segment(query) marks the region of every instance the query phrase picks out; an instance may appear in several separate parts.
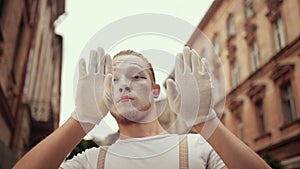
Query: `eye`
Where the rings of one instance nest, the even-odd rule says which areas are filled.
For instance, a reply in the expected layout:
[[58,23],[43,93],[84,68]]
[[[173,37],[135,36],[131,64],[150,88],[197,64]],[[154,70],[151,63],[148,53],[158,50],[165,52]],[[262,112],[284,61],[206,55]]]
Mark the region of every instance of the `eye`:
[[137,80],[141,78],[139,75],[136,75],[132,78],[136,80]]
[[118,78],[113,78],[114,83],[115,82],[119,80]]
[[146,79],[146,77],[140,75],[137,75],[133,76],[133,79],[136,80],[142,79]]

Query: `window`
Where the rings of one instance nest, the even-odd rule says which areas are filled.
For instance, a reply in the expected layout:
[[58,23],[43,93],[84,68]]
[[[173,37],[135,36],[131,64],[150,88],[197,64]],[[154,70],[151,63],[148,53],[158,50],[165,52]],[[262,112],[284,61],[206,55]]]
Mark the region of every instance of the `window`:
[[251,100],[252,104],[253,102],[254,110],[254,114],[255,120],[254,124],[256,124],[257,131],[259,136],[254,139],[256,141],[260,139],[270,135],[270,134],[266,129],[266,123],[264,107],[264,102],[263,98],[265,97],[266,89],[266,85],[264,84],[253,84],[255,83],[251,84],[249,91],[248,90],[247,94]]
[[244,125],[241,117],[239,116],[237,116],[237,123],[238,131],[238,135],[241,140],[244,140]]
[[33,58],[34,48],[30,48],[28,59],[27,71],[26,72],[25,81],[23,93],[27,96],[29,94],[29,90],[30,80],[32,70]]
[[229,96],[228,100],[228,107],[231,112],[232,112],[234,120],[234,122],[236,126],[236,133],[237,137],[238,137],[242,140],[244,140],[244,126],[242,116],[243,118],[243,106],[244,100],[239,99],[238,100],[236,96]]
[[273,24],[274,38],[276,51],[278,51],[282,49],[285,45],[285,41],[284,30],[283,22],[281,17],[279,17],[275,20],[274,20],[272,24]]
[[266,133],[265,117],[264,116],[263,100],[261,98],[259,101],[258,99],[255,103],[256,110],[257,116],[257,125],[259,134],[261,135],[265,133]]
[[233,15],[230,15],[227,21],[227,25],[228,37],[234,36],[235,34],[234,20]]
[[295,120],[296,118],[296,114],[294,101],[293,96],[292,87],[290,82],[289,82],[282,84],[280,87],[281,99],[282,111],[283,119],[285,124]]
[[295,65],[292,63],[287,63],[283,64],[280,64],[276,65],[270,77],[276,84],[278,87],[279,96],[280,100],[281,111],[282,119],[283,126],[290,123],[291,122],[297,120],[296,109],[295,102],[293,94],[293,90],[292,86],[294,77]]
[[244,2],[246,10],[246,17],[249,18],[253,16],[255,12],[254,13],[253,4],[253,0],[245,0]]
[[238,71],[238,65],[236,60],[233,60],[231,64],[231,82],[232,88],[234,88],[238,85],[239,81],[238,76],[239,78],[239,71],[238,73],[239,69]]
[[254,71],[258,69],[259,67],[259,52],[257,42],[254,40],[250,45],[250,53],[251,65],[252,71]]
[[216,33],[213,38],[213,43],[214,49],[216,54],[219,55],[220,51],[220,46],[218,40],[218,36]]

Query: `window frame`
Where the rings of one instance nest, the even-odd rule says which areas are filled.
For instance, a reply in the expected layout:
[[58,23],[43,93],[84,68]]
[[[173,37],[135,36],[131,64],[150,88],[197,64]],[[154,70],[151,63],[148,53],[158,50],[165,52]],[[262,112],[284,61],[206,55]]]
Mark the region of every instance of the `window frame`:
[[231,62],[230,65],[231,85],[232,89],[238,86],[239,84],[239,66],[235,57]]
[[[280,119],[284,119],[284,115],[285,115],[283,110],[282,103],[281,95],[281,91],[280,87],[285,84],[290,83],[290,84],[292,91],[296,91],[294,85],[294,69],[295,65],[292,63],[285,63],[287,64],[276,65],[270,77],[274,82],[276,86],[276,89],[278,98],[280,98],[278,101],[279,107],[279,111],[280,115],[282,118]],[[281,130],[285,128],[291,124],[299,120],[300,120],[297,108],[297,104],[295,101],[297,96],[293,95],[294,105],[294,110],[296,117],[293,121],[289,121],[283,120],[280,122],[282,123],[280,129]]]
[[[297,120],[297,115],[295,102],[295,98],[293,94],[293,88],[290,80],[287,80],[279,85],[280,98],[281,112],[282,110],[283,123],[286,124],[290,123],[296,120]],[[284,95],[283,92],[282,88],[286,86],[288,86],[290,90],[287,92],[289,92],[287,97],[285,93]],[[285,106],[285,102],[288,102],[289,106],[288,107],[290,108],[285,109],[284,104]]]
[[283,20],[281,16],[279,16],[273,21],[272,22],[273,36],[275,45],[275,49],[277,52],[284,48],[286,46],[286,42],[285,29]]
[[253,0],[244,0],[245,12],[247,20],[248,19],[254,16],[255,15],[255,11],[253,5]]
[[265,112],[264,106],[264,102],[263,98],[261,98],[259,99],[254,102],[256,114],[257,124],[258,133],[259,135],[263,135],[263,134],[267,133],[267,128]]
[[260,67],[260,57],[258,44],[256,40],[253,40],[249,45],[249,52],[251,63],[251,71],[254,72]]
[[236,32],[234,21],[234,17],[233,14],[231,14],[228,16],[227,23],[227,31],[228,39],[231,39],[229,38],[235,36]]

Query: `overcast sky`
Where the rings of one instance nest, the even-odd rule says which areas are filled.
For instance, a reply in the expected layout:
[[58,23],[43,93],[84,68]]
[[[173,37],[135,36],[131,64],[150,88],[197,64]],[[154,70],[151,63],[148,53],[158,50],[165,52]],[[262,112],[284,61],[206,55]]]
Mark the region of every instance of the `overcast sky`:
[[[74,109],[74,103],[73,88],[75,84],[73,82],[76,76],[76,67],[79,57],[89,58],[83,51],[96,47],[92,45],[87,47],[92,38],[96,36],[98,39],[102,38],[101,31],[106,28],[113,31],[113,26],[118,24],[123,20],[131,25],[126,28],[129,29],[145,25],[144,21],[132,25],[129,20],[134,17],[138,14],[142,15],[146,13],[148,14],[163,14],[177,18],[182,23],[186,22],[196,28],[200,21],[211,4],[213,0],[199,0],[195,1],[183,0],[153,0],[149,1],[141,0],[88,0],[84,1],[74,0],[66,0],[66,6],[65,13],[56,24],[56,33],[63,36],[63,64],[62,77],[61,100],[61,108],[60,125],[64,123]],[[128,48],[143,52],[150,55],[149,58],[156,70],[156,75],[159,82],[163,82],[173,66],[174,55],[182,50],[183,45],[187,42],[182,42],[182,38],[169,36],[165,33],[160,35],[161,32],[158,31],[153,33],[148,32],[132,34],[124,38],[120,39],[113,45],[105,48],[112,56],[119,51]],[[112,117],[108,116],[88,135],[91,137],[103,138],[108,134],[117,130],[117,126]],[[171,28],[170,31],[184,31],[186,30],[179,27]],[[151,55],[156,55],[158,54],[164,54],[164,58],[152,57]],[[186,39],[188,39],[193,30],[190,30]],[[162,27],[168,27],[167,23],[162,23]],[[153,23],[157,23],[149,18],[148,22]],[[153,15],[153,19],[157,20],[157,15]],[[108,35],[116,35],[115,31]],[[103,46],[103,42],[95,42]],[[165,96],[164,90],[161,97]]]

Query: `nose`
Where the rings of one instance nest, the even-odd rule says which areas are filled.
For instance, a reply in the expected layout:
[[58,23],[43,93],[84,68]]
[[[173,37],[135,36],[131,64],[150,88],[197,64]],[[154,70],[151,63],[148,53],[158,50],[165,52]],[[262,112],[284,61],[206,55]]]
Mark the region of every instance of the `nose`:
[[129,92],[130,90],[129,86],[130,84],[130,80],[129,80],[125,78],[120,78],[119,87],[119,92]]
[[128,93],[130,90],[131,89],[127,86],[122,86],[119,88],[119,92],[127,91]]

